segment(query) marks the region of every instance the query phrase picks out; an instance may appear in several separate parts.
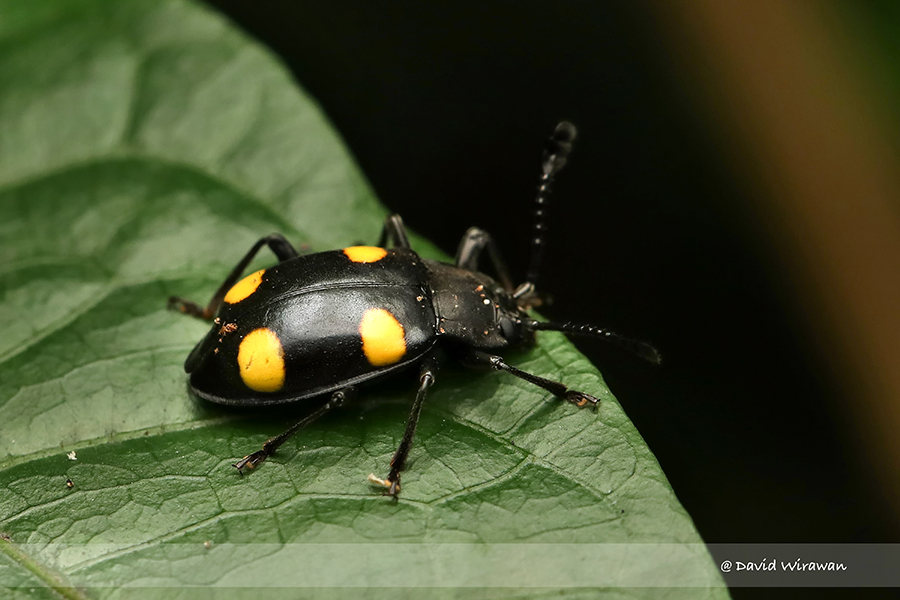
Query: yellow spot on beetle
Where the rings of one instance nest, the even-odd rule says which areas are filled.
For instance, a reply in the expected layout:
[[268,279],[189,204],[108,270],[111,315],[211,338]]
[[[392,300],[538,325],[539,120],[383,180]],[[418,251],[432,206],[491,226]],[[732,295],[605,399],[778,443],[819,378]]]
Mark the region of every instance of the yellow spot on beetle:
[[262,277],[265,271],[265,269],[253,273],[244,278],[232,287],[227,293],[224,298],[225,302],[231,304],[240,302],[254,293],[262,282]]
[[387,256],[387,250],[379,247],[361,246],[347,247],[343,251],[348,258],[353,262],[366,263],[376,262]]
[[399,361],[406,353],[406,345],[403,327],[399,322],[389,311],[379,308],[374,308],[366,311],[359,325],[359,332],[361,337],[363,351],[370,364],[377,367],[393,364]]
[[240,343],[237,360],[241,377],[246,386],[258,392],[274,392],[279,390],[284,386],[285,376],[284,351],[280,340],[274,332],[266,328],[259,328],[247,334]]

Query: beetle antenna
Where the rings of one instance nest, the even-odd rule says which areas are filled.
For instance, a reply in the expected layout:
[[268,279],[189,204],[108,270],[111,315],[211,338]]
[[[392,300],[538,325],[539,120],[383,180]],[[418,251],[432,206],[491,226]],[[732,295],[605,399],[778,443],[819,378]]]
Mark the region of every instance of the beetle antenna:
[[530,262],[525,282],[535,287],[537,282],[544,249],[547,228],[546,223],[546,209],[552,184],[556,175],[565,165],[577,132],[575,126],[566,121],[562,121],[556,127],[553,134],[546,142],[543,154],[542,165],[542,172],[535,201],[534,220]]
[[523,323],[532,330],[557,331],[572,335],[581,335],[599,338],[612,343],[624,349],[653,364],[661,364],[662,358],[657,349],[650,344],[629,338],[603,328],[585,324],[548,322],[533,321]]

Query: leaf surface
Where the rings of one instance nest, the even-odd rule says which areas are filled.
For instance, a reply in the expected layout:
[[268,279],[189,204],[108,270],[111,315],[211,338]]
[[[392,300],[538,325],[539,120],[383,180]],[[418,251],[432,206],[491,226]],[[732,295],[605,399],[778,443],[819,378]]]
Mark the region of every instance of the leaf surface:
[[[231,464],[303,414],[303,408],[257,412],[220,409],[196,399],[188,391],[182,361],[208,326],[165,309],[169,294],[205,301],[244,252],[261,236],[277,230],[297,244],[319,251],[375,239],[385,213],[320,110],[267,51],[206,9],[184,1],[120,2],[53,0],[36,3],[2,0],[0,6],[0,319],[5,330],[0,339],[0,532],[0,584],[19,597],[120,597],[126,584],[132,597],[197,596],[183,585],[249,585],[263,563],[267,585],[289,584],[295,567],[274,548],[327,543],[671,543],[696,548],[702,542],[650,452],[594,369],[561,335],[547,333],[534,350],[509,355],[517,366],[596,394],[603,402],[597,414],[559,403],[531,385],[500,374],[476,375],[446,368],[425,405],[399,503],[384,498],[365,481],[369,471],[383,476],[400,438],[414,390],[411,376],[366,389],[360,402],[333,413],[303,431],[249,477],[238,477]],[[709,590],[606,589],[606,597],[728,597],[703,546],[688,567]],[[492,588],[472,597],[539,597],[559,591]],[[414,246],[426,257],[439,257],[433,246],[414,236]],[[394,597],[416,591],[385,588],[377,592]],[[252,563],[247,583],[234,577]],[[586,592],[572,587],[563,592],[576,598]],[[350,566],[366,576],[366,564]],[[321,598],[341,591],[322,589]]]

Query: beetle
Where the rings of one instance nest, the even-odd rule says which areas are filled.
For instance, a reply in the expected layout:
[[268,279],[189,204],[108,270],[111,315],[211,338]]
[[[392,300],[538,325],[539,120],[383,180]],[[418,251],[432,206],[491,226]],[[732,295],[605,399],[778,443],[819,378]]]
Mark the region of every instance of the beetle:
[[[565,165],[577,132],[572,123],[560,122],[545,145],[537,194],[530,262],[525,283],[515,287],[493,239],[485,230],[473,227],[463,235],[453,264],[423,259],[412,250],[401,217],[387,216],[377,246],[353,246],[333,251],[302,255],[280,234],[272,234],[258,240],[226,278],[205,307],[179,297],[170,297],[169,307],[214,323],[208,334],[193,348],[184,365],[194,394],[206,400],[226,405],[264,406],[329,398],[288,430],[266,441],[261,449],[234,463],[239,472],[257,467],[297,431],[355,395],[357,386],[419,365],[418,387],[402,439],[391,461],[387,478],[368,475],[371,483],[387,488],[386,494],[396,497],[425,397],[436,379],[438,363],[448,356],[469,367],[505,371],[579,407],[599,405],[596,397],[511,366],[496,352],[535,343],[535,332],[545,330],[598,337],[621,345],[651,362],[660,363],[659,353],[651,346],[591,325],[537,321],[527,311],[541,302],[536,287],[544,244],[545,210],[554,178]],[[280,262],[241,278],[250,261],[266,245]],[[480,272],[477,265],[483,253],[491,261],[495,278]]]

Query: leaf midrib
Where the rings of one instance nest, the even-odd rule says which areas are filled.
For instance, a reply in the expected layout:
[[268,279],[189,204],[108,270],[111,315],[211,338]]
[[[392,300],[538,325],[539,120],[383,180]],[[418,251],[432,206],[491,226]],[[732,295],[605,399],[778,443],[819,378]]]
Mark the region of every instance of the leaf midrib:
[[33,557],[22,550],[12,542],[4,538],[0,538],[0,552],[7,556],[19,567],[32,574],[62,597],[68,600],[88,600],[88,598],[77,589],[71,586],[63,575],[45,564],[37,561]]

